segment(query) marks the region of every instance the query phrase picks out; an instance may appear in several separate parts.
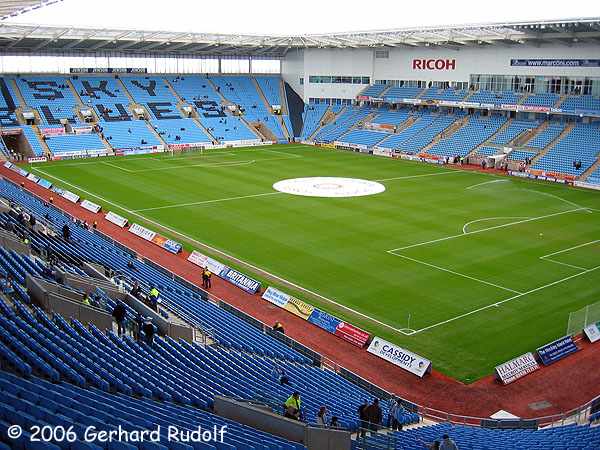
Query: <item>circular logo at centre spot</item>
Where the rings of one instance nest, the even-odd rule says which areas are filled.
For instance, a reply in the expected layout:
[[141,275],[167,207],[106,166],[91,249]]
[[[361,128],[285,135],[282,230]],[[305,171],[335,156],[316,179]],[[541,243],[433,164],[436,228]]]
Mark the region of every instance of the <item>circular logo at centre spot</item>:
[[307,178],[300,178],[283,180],[273,184],[273,188],[277,191],[294,195],[317,197],[328,197],[333,198],[352,197],[374,195],[385,191],[385,186],[378,182],[361,179],[332,177],[309,177]]

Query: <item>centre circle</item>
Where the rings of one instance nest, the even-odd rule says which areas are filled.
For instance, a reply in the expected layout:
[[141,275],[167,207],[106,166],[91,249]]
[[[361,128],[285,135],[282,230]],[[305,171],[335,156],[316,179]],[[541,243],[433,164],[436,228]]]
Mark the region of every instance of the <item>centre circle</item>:
[[279,181],[273,184],[273,188],[278,191],[289,194],[302,196],[340,198],[374,195],[385,191],[385,186],[375,181],[352,178],[330,177],[308,177],[304,178],[287,179]]

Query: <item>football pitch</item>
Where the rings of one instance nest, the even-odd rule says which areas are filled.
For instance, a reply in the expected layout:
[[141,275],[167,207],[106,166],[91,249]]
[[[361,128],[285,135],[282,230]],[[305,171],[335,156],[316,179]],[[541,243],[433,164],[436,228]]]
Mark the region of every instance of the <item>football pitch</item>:
[[[221,259],[220,251],[254,266],[256,270],[230,263],[252,276],[295,295],[377,335],[431,359],[434,369],[469,383],[493,371],[494,366],[564,335],[569,312],[600,300],[600,193],[540,182],[301,145],[286,145],[199,152],[61,161],[29,167],[34,173],[124,216],[179,241],[188,249],[197,249]],[[301,177],[340,177],[379,181],[386,191],[375,195],[346,198],[304,197],[274,191],[274,182]],[[274,281],[274,277],[296,285],[296,289]],[[209,252],[201,243],[213,248]]]

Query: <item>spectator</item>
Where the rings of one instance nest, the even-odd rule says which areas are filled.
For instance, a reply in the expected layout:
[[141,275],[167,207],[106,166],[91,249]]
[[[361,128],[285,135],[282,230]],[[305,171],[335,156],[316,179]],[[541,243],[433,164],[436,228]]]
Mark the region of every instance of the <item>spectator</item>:
[[333,416],[329,424],[330,428],[340,428],[339,420],[337,416]]
[[125,307],[123,303],[119,301],[115,306],[112,312],[112,316],[114,317],[118,327],[118,335],[121,336],[125,333],[125,323],[126,311]]
[[212,276],[212,274],[210,270],[206,269],[207,287],[209,290],[212,286],[211,282]]
[[375,432],[378,431],[382,421],[382,411],[379,405],[379,399],[375,398],[372,404],[368,406],[367,411],[367,421],[369,422],[369,426],[370,430]]
[[283,325],[278,321],[274,324],[273,329],[273,330],[282,333],[280,334],[285,334],[285,331]]
[[91,306],[91,304],[88,296],[87,293],[84,292],[82,296],[82,303],[87,306]]
[[202,271],[201,278],[202,276],[202,287],[206,289],[208,285],[207,271],[208,271],[207,267],[204,267]]
[[433,441],[435,442],[428,443],[424,441],[419,439],[419,440],[424,446],[426,448],[429,450],[439,450],[440,448],[440,441],[438,440]]
[[149,298],[151,305],[152,308],[156,311],[158,311],[158,305],[160,302],[160,294],[158,290],[155,286],[152,286],[150,291],[149,294]]
[[130,291],[130,294],[135,297],[138,298],[141,293],[141,287],[140,287],[138,282],[136,281],[135,281]]
[[127,264],[127,267],[131,270],[136,270],[135,263],[134,265],[134,260],[133,255],[129,260]]
[[274,370],[274,373],[280,385],[290,385],[289,378],[285,369],[286,368],[276,366]]
[[458,450],[458,448],[455,442],[446,434],[444,434],[441,442],[439,445],[439,450]]
[[135,336],[134,336],[137,341],[141,341],[142,339],[142,333],[144,322],[144,318],[138,311],[138,313],[135,320]]
[[401,399],[392,399],[392,403],[389,409],[389,417],[390,415],[389,425],[392,430],[402,430],[403,417],[404,409],[401,402]]
[[300,420],[300,416],[301,400],[299,392],[296,391],[287,399],[284,405],[285,407],[285,412],[284,416],[291,419]]
[[360,436],[365,438],[366,434],[366,430],[368,426],[368,416],[367,414],[369,406],[367,401],[366,400],[359,406],[358,411],[359,418]]
[[69,226],[65,223],[63,226],[62,231],[62,233],[64,240],[68,242],[70,239],[71,234]]
[[144,332],[146,341],[147,344],[152,347],[154,342],[155,328],[155,327],[150,318],[146,318],[143,325],[142,330]]
[[29,224],[31,228],[34,228],[36,224],[36,220],[34,215],[30,215]]
[[94,221],[92,227],[94,228],[92,229],[97,229],[97,221]]
[[316,424],[317,426],[322,428],[326,428],[328,424],[326,414],[327,414],[327,410],[326,406],[321,406],[317,414],[316,419]]
[[3,293],[6,294],[10,294],[14,292],[13,281],[13,277],[9,274],[8,274],[3,284]]

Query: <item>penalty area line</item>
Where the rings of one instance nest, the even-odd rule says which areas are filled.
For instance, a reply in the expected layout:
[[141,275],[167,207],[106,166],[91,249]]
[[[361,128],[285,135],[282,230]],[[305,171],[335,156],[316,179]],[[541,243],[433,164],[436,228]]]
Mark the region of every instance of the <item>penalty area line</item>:
[[476,309],[456,316],[451,318],[429,326],[417,330],[412,334],[418,334],[423,332],[452,322],[488,309],[493,307],[497,307],[503,304],[551,287],[592,272],[600,268],[600,265],[589,269],[587,269],[578,273],[555,281],[547,284],[516,295],[500,301]]

